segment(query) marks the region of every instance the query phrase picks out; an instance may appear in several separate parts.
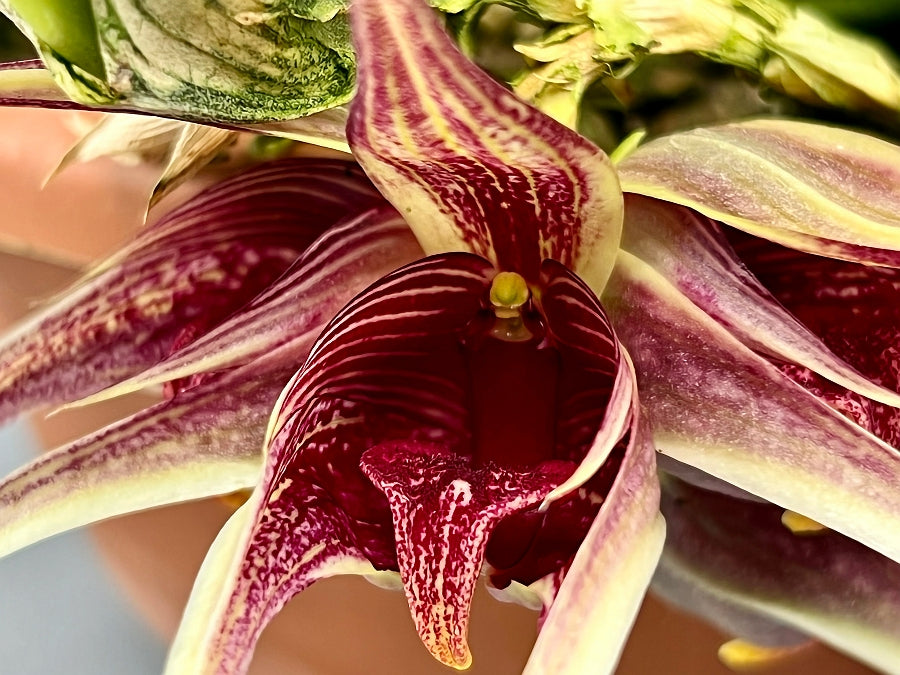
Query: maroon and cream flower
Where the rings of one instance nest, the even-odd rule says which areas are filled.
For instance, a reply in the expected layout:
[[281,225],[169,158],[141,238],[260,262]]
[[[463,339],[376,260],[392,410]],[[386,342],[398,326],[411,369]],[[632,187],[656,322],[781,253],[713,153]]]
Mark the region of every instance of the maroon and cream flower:
[[[171,673],[244,673],[262,629],[289,598],[325,576],[352,573],[404,589],[418,633],[436,659],[460,669],[471,662],[466,640],[471,592],[482,575],[495,594],[542,609],[540,634],[526,673],[611,672],[660,554],[663,535],[654,445],[685,496],[699,484],[755,500],[769,511],[795,510],[859,542],[845,549],[890,571],[899,559],[900,454],[892,444],[898,394],[891,356],[868,361],[861,341],[848,351],[809,298],[794,301],[777,254],[755,254],[757,244],[728,245],[719,221],[799,250],[854,261],[795,268],[811,287],[833,298],[865,295],[892,304],[892,271],[872,273],[891,282],[858,281],[862,264],[895,267],[900,259],[898,148],[851,132],[781,121],[741,123],[673,135],[642,147],[615,167],[594,145],[515,98],[457,52],[425,4],[416,0],[358,0],[351,11],[360,77],[347,134],[366,179],[352,162],[293,160],[261,165],[209,190],[140,234],[135,243],[87,277],[70,295],[9,339],[0,358],[0,410],[7,416],[42,403],[101,397],[166,382],[166,401],[35,461],[0,484],[0,551],[7,552],[70,527],[128,511],[256,486],[209,551],[167,666]],[[795,618],[781,596],[752,608],[881,665],[899,657],[890,622],[863,612],[846,616],[837,602],[811,604],[819,623]],[[685,541],[669,543],[669,557],[708,569],[694,580],[715,577],[716,556],[691,557],[693,530],[678,524]],[[867,325],[891,354],[896,336],[890,312]],[[817,600],[815,583],[799,590]],[[823,274],[847,283],[824,285]]]

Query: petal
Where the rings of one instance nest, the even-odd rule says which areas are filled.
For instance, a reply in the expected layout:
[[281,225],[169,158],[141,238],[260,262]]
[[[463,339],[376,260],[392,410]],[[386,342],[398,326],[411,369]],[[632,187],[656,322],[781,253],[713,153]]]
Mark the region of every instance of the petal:
[[65,94],[56,84],[50,72],[44,68],[42,63],[38,60],[28,60],[0,64],[0,104],[7,106],[38,106],[48,108],[60,107],[65,108],[71,107],[78,108],[83,106],[72,103]]
[[665,537],[665,525],[658,511],[659,489],[655,471],[654,450],[647,431],[635,421],[626,453],[617,477],[586,538],[575,557],[553,601],[523,675],[553,674],[612,673],[639,608],[660,555]]
[[[900,391],[900,370],[897,362],[900,288],[900,270],[863,265],[809,255],[738,233],[730,233],[736,249],[745,263],[786,307],[838,354],[865,375],[891,391]],[[900,447],[900,409],[884,405],[885,401],[861,391],[869,400],[824,382],[807,371],[789,363],[778,364],[785,374],[841,411],[894,447]]]
[[58,301],[5,337],[0,349],[0,419],[41,404],[57,403],[88,394],[141,370],[168,354],[174,345],[211,329],[269,285],[324,229],[349,211],[381,201],[369,184],[346,162],[292,160],[263,165],[219,184],[201,194],[153,226],[142,231],[131,245],[99,265]]
[[[798,537],[781,524],[783,509],[770,504],[744,501],[691,487],[670,479],[665,484],[663,506],[670,532],[660,569],[664,582],[681,594],[691,593],[685,610],[700,612],[717,624],[721,605],[761,616],[816,637],[881,671],[894,672],[900,659],[900,565],[833,531]],[[771,637],[781,642],[786,636],[783,631]]]
[[358,55],[359,83],[348,126],[348,137],[356,157],[385,196],[403,213],[427,253],[466,249],[488,258],[501,270],[516,271],[535,282],[542,259],[554,258],[577,272],[594,288],[602,288],[613,264],[621,229],[622,203],[617,178],[608,158],[588,141],[520,101],[465,58],[451,42],[426,4],[415,0],[361,0],[353,5],[351,17]]
[[52,535],[99,520],[157,506],[250,488],[257,483],[261,468],[261,446],[268,412],[291,372],[284,369],[268,372],[260,363],[207,382],[36,459],[0,483],[0,555],[5,555]]
[[386,496],[391,510],[396,540],[398,563],[412,615],[422,641],[436,659],[457,669],[467,669],[472,661],[467,640],[470,607],[477,580],[481,572],[488,539],[494,528],[504,517],[540,502],[552,488],[570,474],[573,467],[570,462],[550,462],[533,469],[515,471],[495,466],[472,468],[470,459],[431,444],[396,442],[380,444],[362,454],[362,470]]
[[900,544],[894,534],[900,524],[900,493],[895,489],[900,479],[900,453],[857,426],[790,381],[772,365],[748,349],[643,262],[623,251],[604,301],[623,344],[634,355],[642,401],[654,434],[654,442],[660,451],[774,503],[810,517],[900,561]]
[[744,231],[796,249],[837,258],[900,267],[900,147],[863,134],[824,125],[782,120],[756,120],[678,133],[650,142],[625,159],[618,167],[624,190],[680,204]]
[[[802,365],[834,382],[872,399],[900,407],[900,396],[895,391],[879,386],[835,355],[818,337],[783,308],[773,296],[743,265],[722,235],[715,223],[687,208],[630,194],[626,199],[626,224],[622,248],[651,266],[694,303],[726,328],[738,339],[753,350],[785,361]],[[791,286],[796,283],[792,273]]]
[[323,327],[353,296],[378,278],[420,256],[421,250],[402,218],[390,207],[385,205],[361,214],[331,228],[306,250],[281,278],[237,314],[158,364],[127,380],[79,401],[81,405],[139,390],[147,386],[185,378],[203,372],[220,371],[251,362],[266,355],[293,363],[304,358]]
[[[542,264],[542,288],[540,301],[549,329],[563,360],[561,391],[558,404],[557,443],[562,446],[557,448],[556,456],[580,461],[578,468],[560,485],[550,492],[542,505],[542,509],[579,487],[600,471],[616,445],[627,433],[633,420],[633,407],[636,400],[634,372],[626,354],[621,350],[608,318],[596,295],[585,283],[556,261],[548,260]],[[586,447],[584,455],[578,451]]]
[[[420,261],[389,275],[352,301],[324,330],[304,366],[283,392],[266,432],[267,461],[265,474],[239,523],[222,535],[224,544],[214,546],[199,578],[169,663],[169,673],[245,673],[255,643],[265,625],[287,600],[320,577],[338,573],[371,573],[375,570],[397,569],[390,511],[384,497],[359,469],[361,453],[377,444],[393,440],[436,441],[452,447],[464,440],[464,389],[455,379],[463,374],[459,345],[462,331],[481,306],[493,272],[486,260],[463,254],[450,254]],[[202,622],[210,627],[201,637],[198,632]]]

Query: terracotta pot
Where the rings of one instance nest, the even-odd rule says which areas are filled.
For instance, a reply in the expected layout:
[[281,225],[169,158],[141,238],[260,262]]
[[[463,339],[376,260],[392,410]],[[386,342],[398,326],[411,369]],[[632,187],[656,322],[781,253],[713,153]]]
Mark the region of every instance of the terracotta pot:
[[[26,312],[32,300],[60,288],[78,266],[124,240],[140,223],[145,196],[153,183],[152,171],[122,168],[106,160],[70,169],[41,193],[36,189],[73,137],[61,122],[67,113],[0,109],[0,154],[6,210],[0,231],[0,321],[6,324]],[[418,641],[402,594],[379,589],[358,578],[339,578],[319,583],[293,601],[265,632],[250,671],[255,674],[314,673],[318,675],[441,674],[452,672],[433,661]],[[214,500],[141,513],[98,525],[91,531],[114,578],[160,635],[171,638],[203,555],[230,511],[222,502]],[[669,673],[698,675],[728,673],[716,660],[716,649],[727,637],[650,599],[645,604],[618,670],[621,674]],[[521,672],[535,635],[536,614],[518,607],[499,603],[479,591],[474,604],[470,641],[475,659],[471,674],[510,675]],[[47,447],[53,447],[147,403],[146,398],[133,398],[35,421],[36,430]],[[872,672],[820,647],[814,647],[767,670],[771,673],[859,674]]]

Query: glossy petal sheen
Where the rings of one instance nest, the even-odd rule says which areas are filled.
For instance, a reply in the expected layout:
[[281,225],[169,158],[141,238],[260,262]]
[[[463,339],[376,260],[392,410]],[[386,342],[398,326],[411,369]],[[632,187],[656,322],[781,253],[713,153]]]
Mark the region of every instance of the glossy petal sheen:
[[52,305],[8,334],[0,345],[0,420],[40,404],[58,403],[86,395],[142,370],[220,323],[274,281],[318,235],[347,212],[381,200],[354,166],[341,162],[289,160],[262,165],[212,187],[140,234],[133,243],[100,265]]
[[[790,381],[771,364],[748,349],[683,296],[651,268],[623,251],[604,301],[621,339],[636,360],[642,399],[659,450],[767,500],[810,517],[900,561],[900,545],[895,534],[900,524],[900,497],[896,487],[900,478],[900,453],[850,421]],[[830,498],[821,499],[826,488]]]
[[755,120],[677,133],[646,144],[618,165],[623,190],[684,205],[747,232],[796,249],[842,259],[900,267],[900,147],[863,134],[822,125],[784,120]]
[[665,537],[665,524],[659,513],[659,489],[655,469],[655,451],[646,427],[635,420],[625,456],[614,483],[564,579],[542,627],[523,675],[603,673],[613,672],[660,555]]
[[900,565],[833,531],[799,537],[781,523],[782,509],[773,505],[750,502],[695,488],[671,479],[667,480],[663,503],[670,534],[661,564],[661,583],[682,587],[674,591],[683,599],[690,598],[685,609],[697,611],[704,606],[697,598],[708,595],[730,605],[773,619],[818,638],[883,672],[895,672],[900,656]]
[[547,463],[536,469],[514,471],[498,467],[472,468],[469,458],[453,454],[438,446],[398,442],[378,445],[362,455],[362,470],[386,496],[390,505],[397,544],[398,565],[418,632],[424,644],[439,661],[459,669],[469,668],[472,658],[466,642],[471,601],[484,559],[484,551],[494,526],[504,517],[540,502],[552,488],[572,473],[572,465],[567,462]]
[[464,57],[448,38],[425,3],[418,0],[358,0],[351,16],[359,59],[360,83],[347,128],[353,153],[382,192],[407,219],[427,253],[466,249],[490,259],[501,270],[517,271],[535,282],[542,259],[556,259],[575,271],[595,289],[602,288],[612,266],[621,230],[622,202],[617,178],[607,157],[588,141],[517,99]]
[[[784,248],[766,241],[733,233],[730,237],[744,262],[788,309],[839,355],[875,382],[892,391],[900,390],[900,270],[862,265],[810,255]],[[802,386],[819,395],[859,424],[895,447],[900,447],[900,410],[884,404],[884,399],[856,388],[846,391],[822,381],[815,373],[788,363],[778,363],[780,369]]]

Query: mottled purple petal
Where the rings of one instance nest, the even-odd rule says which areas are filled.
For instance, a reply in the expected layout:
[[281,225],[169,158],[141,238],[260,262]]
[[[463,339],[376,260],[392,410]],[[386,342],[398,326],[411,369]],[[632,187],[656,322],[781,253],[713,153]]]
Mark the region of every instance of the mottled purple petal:
[[138,390],[150,385],[188,377],[198,373],[228,369],[250,362],[265,355],[280,356],[295,363],[303,358],[326,323],[357,293],[380,277],[420,256],[421,250],[404,221],[391,207],[385,204],[332,227],[307,249],[281,278],[239,312],[205,335],[175,352],[170,357],[132,378],[78,402],[84,404]]
[[[626,224],[621,247],[653,267],[682,293],[745,344],[756,351],[784,361],[801,365],[839,384],[867,397],[900,407],[900,395],[857,371],[821,341],[821,332],[813,333],[780,305],[778,301],[743,265],[713,221],[687,208],[635,195],[626,197]],[[792,288],[796,284],[795,273],[785,271],[785,287]]]
[[614,483],[555,595],[547,594],[552,603],[525,671],[525,675],[603,673],[613,672],[658,560],[665,536],[665,525],[659,513],[659,487],[655,470],[655,451],[646,427],[635,419],[626,453]]
[[896,560],[900,560],[900,543],[894,534],[900,525],[900,453],[833,410],[789,380],[770,363],[747,348],[681,294],[650,267],[623,251],[604,300],[620,339],[635,359],[642,402],[652,428],[656,449],[783,507],[801,513],[869,546]]
[[356,157],[382,192],[403,213],[427,253],[455,250],[471,251],[490,259],[499,269],[520,272],[530,281],[536,281],[542,259],[556,259],[580,274],[593,288],[602,288],[613,264],[622,222],[622,199],[616,175],[607,157],[587,140],[519,100],[464,57],[441,28],[434,13],[420,0],[357,0],[350,15],[358,53],[359,82],[348,125],[348,137]]
[[797,249],[830,257],[889,266],[900,265],[900,148],[871,136],[825,125],[783,120],[754,120],[677,133],[648,143],[624,160],[618,167],[623,190],[681,204],[746,232]]
[[[686,602],[683,609],[700,613],[715,624],[720,616],[720,606],[742,610],[748,615],[757,615],[813,636],[883,672],[893,672],[900,661],[900,565],[858,543],[830,530],[812,536],[797,536],[781,524],[782,508],[769,504],[740,500],[668,479],[665,483],[663,507],[669,533],[656,585],[661,584]],[[796,642],[797,636],[783,629],[767,637],[770,643]],[[758,621],[743,626],[757,634],[742,636],[767,640]],[[705,595],[718,602],[703,603]],[[715,610],[711,616],[703,608]]]
[[[805,325],[836,353],[873,381],[892,391],[900,391],[900,270],[862,265],[810,255],[784,248],[766,241],[730,232],[730,238],[742,259],[776,297]],[[884,404],[891,402],[854,388],[851,392],[822,381],[816,374],[788,362],[777,364],[788,376],[850,416],[862,426],[895,447],[900,447],[900,409]]]
[[430,444],[396,442],[379,445],[362,454],[362,470],[386,496],[391,509],[397,548],[398,564],[413,618],[422,641],[436,659],[457,669],[468,668],[472,660],[467,641],[470,607],[477,580],[481,572],[488,539],[499,521],[508,515],[539,503],[553,487],[570,475],[574,466],[569,462],[549,462],[535,468],[512,470],[497,466],[472,467],[470,459]]
[[354,165],[343,162],[289,160],[260,166],[214,186],[152,226],[141,231],[133,243],[98,266],[55,303],[8,334],[0,346],[0,420],[38,405],[59,403],[89,394],[146,368],[180,346],[217,325],[275,280],[320,233],[347,213],[381,201],[377,194]]

